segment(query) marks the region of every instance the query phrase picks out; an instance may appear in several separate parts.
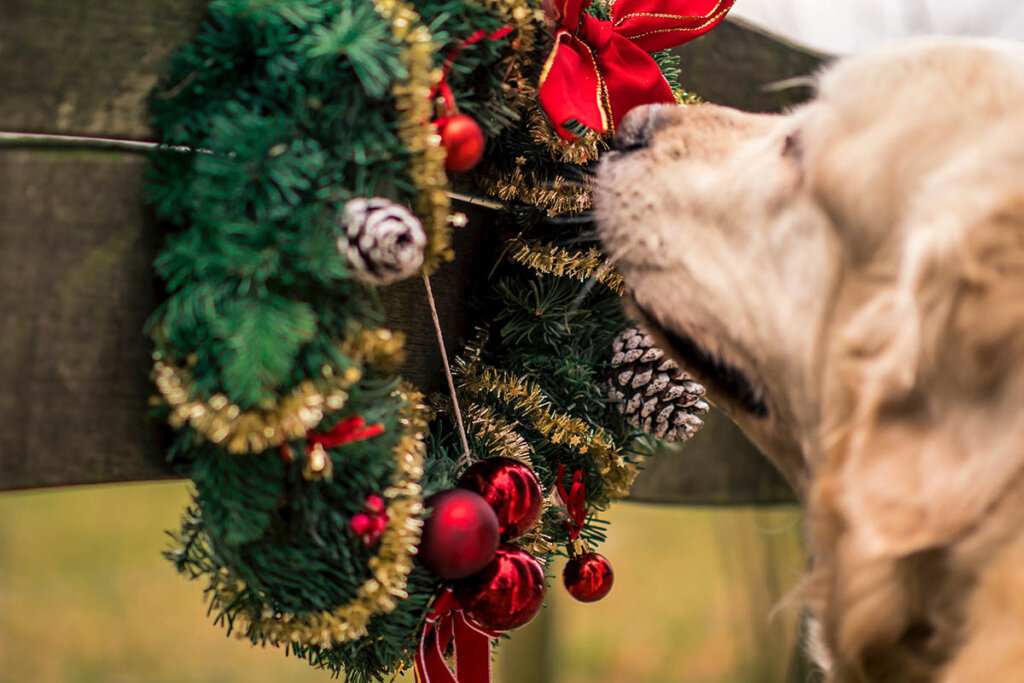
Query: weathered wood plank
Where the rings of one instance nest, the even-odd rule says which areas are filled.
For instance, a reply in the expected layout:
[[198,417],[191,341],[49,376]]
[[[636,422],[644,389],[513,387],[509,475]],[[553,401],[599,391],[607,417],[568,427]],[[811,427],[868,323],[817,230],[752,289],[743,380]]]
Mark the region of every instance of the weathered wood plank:
[[[144,157],[133,154],[26,150],[5,150],[0,157],[0,265],[0,490],[60,485],[150,479],[170,476],[160,457],[155,428],[146,418],[151,345],[143,333],[144,321],[156,306],[162,291],[151,270],[160,236],[142,201]],[[440,353],[421,281],[413,278],[382,292],[390,326],[406,333],[409,344],[403,374],[427,392],[442,388]],[[472,327],[462,296],[471,282],[484,279],[485,260],[466,257],[444,267],[432,279],[437,292],[454,294],[438,297],[438,309],[450,354],[456,354]],[[456,249],[463,254],[477,254],[479,240],[487,235],[487,221],[477,216],[473,226],[456,234]]]
[[118,0],[0,0],[0,81],[5,89],[0,100],[0,130],[43,133],[62,133],[138,139],[150,138],[147,98],[172,51],[191,38],[206,8],[202,0],[148,0],[144,2],[125,2]]
[[3,151],[0,160],[0,288],[0,489],[166,477],[157,454],[155,429],[145,418],[149,346],[141,328],[156,299],[151,266],[156,247],[141,200],[143,157],[107,153]]
[[634,484],[629,498],[635,501],[660,503],[683,503],[691,505],[767,505],[793,503],[795,499],[792,489],[770,463],[746,438],[729,418],[719,410],[713,409],[705,418],[705,425],[690,441],[678,446],[672,445],[648,461]]
[[[159,456],[154,429],[146,418],[148,344],[141,332],[143,321],[156,304],[158,284],[153,282],[150,266],[159,237],[141,200],[145,158],[131,154],[2,149],[0,153],[0,395],[0,489],[145,479],[168,476]],[[108,0],[80,3],[69,0],[0,0],[0,79],[6,90],[0,101],[0,130],[151,139],[145,99],[172,50],[187,40],[201,19],[204,3],[194,0],[153,0],[125,5]],[[785,485],[726,418],[712,414],[704,433],[683,447],[655,460],[638,481],[635,496],[643,500],[696,503],[776,502],[789,499]],[[683,85],[710,100],[754,111],[774,111],[803,97],[806,91],[764,92],[764,84],[811,72],[820,59],[736,24],[727,24],[681,49]],[[458,350],[471,323],[463,303],[472,282],[481,282],[495,251],[478,243],[489,238],[487,216],[479,213],[458,237],[459,259],[434,277],[449,352]],[[426,309],[422,282],[408,281],[386,292],[390,324],[408,333],[411,353],[405,373],[427,390],[441,388],[440,356]]]

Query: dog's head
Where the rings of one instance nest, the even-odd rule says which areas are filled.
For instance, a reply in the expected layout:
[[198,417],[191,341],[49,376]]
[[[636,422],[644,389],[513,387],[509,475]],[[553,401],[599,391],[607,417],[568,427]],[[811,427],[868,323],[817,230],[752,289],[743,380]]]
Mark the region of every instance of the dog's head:
[[632,307],[656,336],[708,384],[712,395],[779,466],[806,500],[845,531],[865,553],[904,554],[943,543],[970,526],[998,497],[1024,460],[1024,47],[1008,44],[945,40],[917,42],[840,62],[820,76],[814,100],[784,115],[755,115],[715,106],[641,108],[628,114],[599,170],[594,206],[602,240],[626,279]]

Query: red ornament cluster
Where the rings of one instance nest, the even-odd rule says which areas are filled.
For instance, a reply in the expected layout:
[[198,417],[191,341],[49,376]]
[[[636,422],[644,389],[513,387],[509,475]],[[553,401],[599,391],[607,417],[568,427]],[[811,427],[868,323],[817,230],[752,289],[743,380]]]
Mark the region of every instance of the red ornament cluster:
[[490,631],[507,631],[528,623],[541,610],[546,589],[543,566],[527,552],[506,542],[519,537],[539,522],[542,509],[542,495],[540,485],[533,471],[525,464],[509,458],[495,457],[474,464],[461,477],[456,488],[432,496],[427,503],[434,511],[425,526],[419,552],[423,564],[440,577],[454,582],[452,587],[461,609],[477,624]]
[[364,506],[364,511],[353,515],[350,521],[350,530],[362,540],[367,547],[374,545],[383,533],[389,520],[384,500],[380,495],[372,494],[365,499]]

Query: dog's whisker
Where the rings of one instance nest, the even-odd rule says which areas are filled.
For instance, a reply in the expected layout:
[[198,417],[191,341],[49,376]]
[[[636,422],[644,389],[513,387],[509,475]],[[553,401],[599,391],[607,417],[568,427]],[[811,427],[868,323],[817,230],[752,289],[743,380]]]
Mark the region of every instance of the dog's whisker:
[[779,80],[765,85],[761,88],[763,92],[779,92],[791,89],[804,87],[809,88],[814,88],[818,82],[813,76],[807,75],[803,75]]
[[625,244],[618,250],[607,257],[605,261],[582,285],[579,292],[569,308],[570,313],[576,312],[593,289],[596,284],[601,281],[604,277],[614,266],[616,262],[624,256],[638,244],[642,236],[638,233],[632,237],[630,241]]
[[549,217],[544,221],[547,223],[561,225],[578,225],[592,223],[594,219],[590,213],[583,213],[579,214],[565,214]]
[[592,177],[596,175],[596,171],[590,166],[584,166],[570,165],[565,167],[566,174],[571,174],[579,176]]
[[568,246],[593,245],[600,240],[596,233],[597,232],[588,231],[585,233],[557,240],[552,243],[562,246]]
[[584,182],[572,179],[568,179],[563,177],[544,180],[537,183],[537,187],[545,189],[563,189],[568,188],[585,190],[589,190],[593,184],[588,182]]

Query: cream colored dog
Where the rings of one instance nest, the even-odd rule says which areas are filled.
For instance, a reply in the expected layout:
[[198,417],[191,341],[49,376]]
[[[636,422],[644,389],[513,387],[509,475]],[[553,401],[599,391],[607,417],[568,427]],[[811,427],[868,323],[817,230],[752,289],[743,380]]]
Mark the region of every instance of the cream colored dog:
[[789,479],[804,504],[813,571],[798,592],[818,621],[821,647],[817,656],[831,681],[1024,681],[1024,45],[961,40],[929,40],[842,61],[821,76],[815,100],[785,115],[753,115],[715,106],[642,108],[628,115],[598,173],[595,209],[601,236],[625,277],[634,309],[660,341],[708,383],[714,397]]

